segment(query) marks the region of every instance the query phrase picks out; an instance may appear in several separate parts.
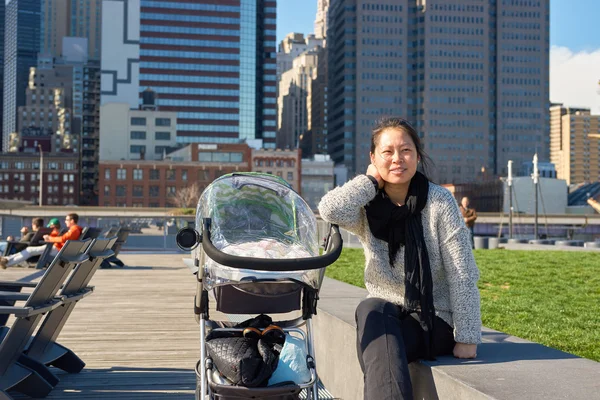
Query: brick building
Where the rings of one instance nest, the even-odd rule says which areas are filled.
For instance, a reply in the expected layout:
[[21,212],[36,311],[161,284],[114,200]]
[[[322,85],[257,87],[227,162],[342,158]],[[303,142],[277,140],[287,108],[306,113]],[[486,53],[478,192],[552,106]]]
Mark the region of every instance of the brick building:
[[[5,153],[0,155],[0,198],[6,199],[30,201],[34,204],[39,204],[40,168],[40,154],[20,153]],[[78,158],[70,154],[47,154],[43,154],[42,205],[66,205],[79,203],[79,182],[80,176]]]
[[137,160],[101,161],[99,166],[100,184],[99,206],[140,207],[175,207],[177,195],[182,189],[190,187],[196,182],[199,194],[216,178],[234,172],[262,172],[280,176],[289,182],[296,191],[300,194],[301,180],[301,150],[290,150],[252,149],[246,144],[191,144],[168,154],[165,160]]
[[251,148],[245,144],[192,144],[169,154],[164,161],[140,160],[118,161],[101,161],[99,166],[100,176],[100,183],[99,206],[147,207],[174,207],[176,203],[175,198],[180,190],[197,183],[199,193],[215,179],[223,175],[234,172],[247,172],[251,170]]
[[253,172],[261,172],[273,174],[283,178],[293,187],[295,191],[301,194],[301,149],[290,150],[272,149],[256,149],[252,151],[252,163],[251,167]]

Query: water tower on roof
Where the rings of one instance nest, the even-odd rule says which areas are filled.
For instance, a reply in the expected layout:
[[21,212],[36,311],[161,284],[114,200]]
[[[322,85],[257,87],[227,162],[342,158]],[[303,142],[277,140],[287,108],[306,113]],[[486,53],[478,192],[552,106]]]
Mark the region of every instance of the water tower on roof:
[[142,93],[142,102],[141,109],[144,110],[156,110],[158,109],[157,102],[157,93],[152,89],[148,87]]

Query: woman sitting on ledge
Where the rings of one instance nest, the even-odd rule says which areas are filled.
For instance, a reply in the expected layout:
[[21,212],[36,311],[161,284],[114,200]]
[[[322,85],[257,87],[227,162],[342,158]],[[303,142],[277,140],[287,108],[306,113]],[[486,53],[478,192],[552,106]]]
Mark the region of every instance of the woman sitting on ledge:
[[415,129],[405,120],[398,118],[388,118],[379,123],[372,133],[370,158],[371,162],[365,175],[360,175],[325,195],[318,206],[323,220],[336,224],[358,236],[365,250],[366,264],[364,278],[369,295],[356,309],[358,357],[364,376],[364,398],[368,400],[413,399],[413,393],[408,364],[420,358],[432,360],[437,356],[453,354],[459,358],[474,358],[481,339],[480,299],[476,283],[480,275],[472,253],[470,235],[456,201],[448,190],[430,182],[424,174],[417,171],[418,165],[424,166],[427,158]]

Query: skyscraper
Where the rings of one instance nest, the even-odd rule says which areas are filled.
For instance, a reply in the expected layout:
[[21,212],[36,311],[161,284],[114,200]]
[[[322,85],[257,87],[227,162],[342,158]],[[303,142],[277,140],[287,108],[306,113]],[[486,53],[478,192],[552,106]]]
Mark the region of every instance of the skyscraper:
[[311,99],[312,79],[318,64],[318,50],[309,50],[294,59],[292,68],[282,74],[278,92],[278,117],[277,148],[295,148],[299,147],[299,141],[301,136],[309,129],[310,113],[312,110]]
[[79,37],[84,37],[88,39],[88,55],[89,59],[99,60],[101,49],[101,36],[102,0],[39,0],[41,4],[41,25],[40,52],[52,54],[55,57],[59,57],[63,54],[62,49],[63,38],[66,36]]
[[562,104],[553,104],[550,108],[550,160],[555,165],[558,179],[564,179],[569,184],[591,183],[600,180],[600,115],[592,115],[590,109],[566,107]]
[[317,38],[325,38],[327,33],[327,27],[328,13],[330,0],[317,0],[317,9],[316,16],[314,24],[314,33]]
[[[0,68],[0,130],[3,125],[3,107],[4,85],[4,43],[5,21],[5,9],[6,11],[5,1],[0,1],[0,65],[3,65]],[[2,135],[0,135],[0,151],[2,151]]]
[[277,84],[281,80],[281,75],[292,68],[294,59],[306,51],[315,49],[323,46],[324,42],[323,38],[318,39],[315,35],[310,34],[305,38],[303,33],[288,33],[284,39],[279,44],[277,54]]
[[25,91],[29,78],[30,67],[36,67],[40,41],[40,0],[11,0],[6,6],[5,24],[4,73],[4,94],[2,151],[8,151],[8,139],[11,133],[16,132],[17,128],[17,110],[19,106],[25,105]]
[[196,142],[234,143],[246,139],[263,139],[265,147],[274,147],[276,134],[276,0],[227,0],[169,1],[141,0],[140,45],[140,92],[150,87],[158,93],[158,105],[161,110],[178,112],[177,127],[177,139],[179,143]]
[[435,164],[433,176],[439,182],[464,182],[476,179],[483,174],[504,174],[509,158],[518,164],[528,161],[537,150],[541,160],[548,161],[549,97],[548,73],[549,53],[549,0],[526,2],[492,0],[475,3],[463,0],[435,0],[424,2],[413,0],[382,0],[375,3],[352,0],[332,0],[329,9],[329,23],[327,39],[329,68],[328,150],[336,163],[346,165],[351,175],[364,172],[369,162],[370,134],[376,120],[384,116],[400,116],[410,121],[422,137],[425,147]]

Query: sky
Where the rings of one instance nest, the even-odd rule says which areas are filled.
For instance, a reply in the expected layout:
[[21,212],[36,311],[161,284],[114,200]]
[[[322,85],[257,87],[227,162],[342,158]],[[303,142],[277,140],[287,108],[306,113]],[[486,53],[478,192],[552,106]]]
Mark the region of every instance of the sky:
[[[550,41],[551,45],[550,54],[550,101],[563,103],[569,106],[590,107],[595,114],[600,114],[600,0],[550,0],[551,14]],[[277,41],[281,41],[288,32],[313,33],[317,0],[279,0],[277,14]]]

